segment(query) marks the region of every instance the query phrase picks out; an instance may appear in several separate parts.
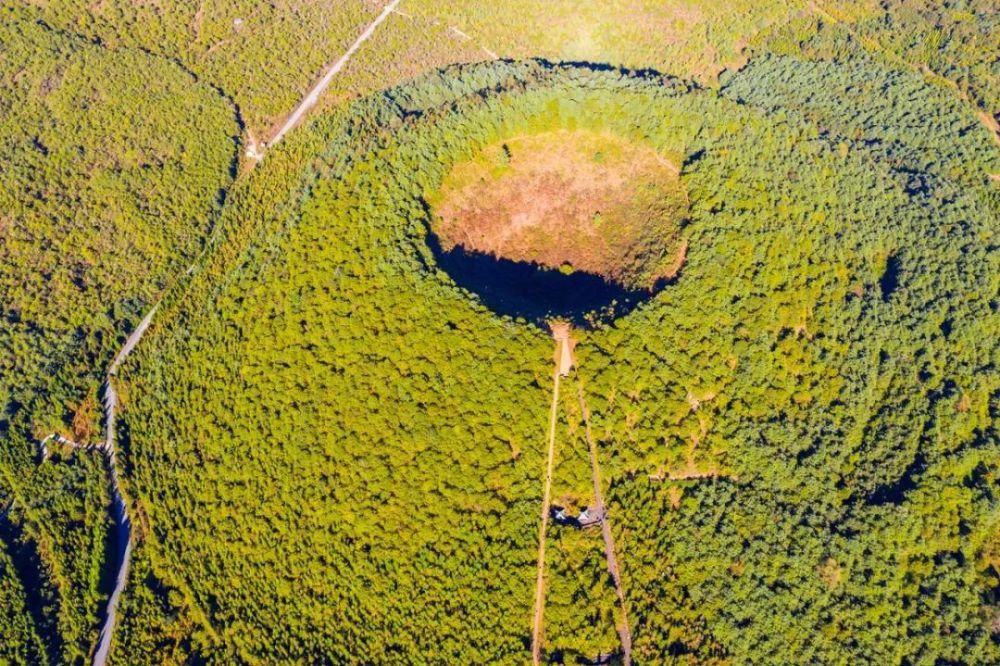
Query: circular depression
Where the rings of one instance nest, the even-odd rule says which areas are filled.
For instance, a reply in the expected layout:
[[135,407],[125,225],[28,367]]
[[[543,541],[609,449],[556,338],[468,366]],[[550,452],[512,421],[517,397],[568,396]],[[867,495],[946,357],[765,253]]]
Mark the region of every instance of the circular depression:
[[689,90],[663,77],[583,77],[590,81],[576,81],[570,69],[543,73],[537,85],[463,96],[446,108],[424,111],[394,130],[387,150],[378,152],[391,158],[377,168],[386,180],[415,186],[413,201],[396,201],[408,210],[405,227],[430,276],[444,281],[497,315],[538,325],[557,317],[587,328],[622,317],[680,278],[688,247],[689,201],[681,170],[691,132],[689,117],[672,117],[670,110]]
[[456,164],[428,200],[431,216],[429,239],[439,263],[455,280],[500,313],[535,319],[551,316],[590,321],[620,313],[630,305],[643,301],[679,274],[687,248],[680,234],[689,208],[677,165],[647,146],[606,131],[560,129],[513,136],[483,148],[473,158]]

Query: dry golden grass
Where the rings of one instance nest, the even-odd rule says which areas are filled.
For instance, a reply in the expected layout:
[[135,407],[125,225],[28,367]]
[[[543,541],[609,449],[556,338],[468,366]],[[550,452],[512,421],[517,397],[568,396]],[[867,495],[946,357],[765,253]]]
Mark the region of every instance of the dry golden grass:
[[455,167],[431,202],[434,213],[433,229],[446,251],[456,247],[517,261],[532,262],[553,268],[586,271],[631,287],[651,287],[657,280],[675,275],[680,267],[677,257],[682,245],[677,234],[688,204],[675,166],[650,148],[609,134],[562,130],[535,135],[514,137],[482,151],[476,158]]

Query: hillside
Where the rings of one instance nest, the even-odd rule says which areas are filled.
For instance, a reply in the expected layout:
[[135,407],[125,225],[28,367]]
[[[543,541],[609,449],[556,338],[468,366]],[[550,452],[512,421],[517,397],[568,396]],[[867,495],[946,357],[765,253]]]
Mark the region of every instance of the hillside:
[[[113,664],[278,663],[992,664],[1000,662],[1000,504],[998,498],[1000,363],[1000,7],[995,0],[718,3],[695,0],[582,3],[272,2],[56,0],[0,8],[0,617],[0,663]],[[272,141],[297,108],[304,120]]]

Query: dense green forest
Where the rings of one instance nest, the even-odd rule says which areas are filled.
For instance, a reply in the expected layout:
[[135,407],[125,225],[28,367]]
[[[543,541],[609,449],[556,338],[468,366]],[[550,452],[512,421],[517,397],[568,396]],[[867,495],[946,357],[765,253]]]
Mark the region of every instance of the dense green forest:
[[361,30],[379,11],[378,3],[365,0],[349,0],[333,3],[280,0],[273,2],[218,0],[172,0],[168,2],[135,2],[131,0],[51,0],[37,4],[33,11],[38,18],[54,28],[98,42],[113,49],[136,49],[174,60],[232,99],[239,107],[248,126],[259,138],[289,111],[335,53],[343,52]]
[[[988,176],[1000,162],[987,130],[955,94],[859,52],[833,61],[762,56],[711,93],[670,79],[633,77],[585,68],[503,63],[453,70],[395,90],[322,120],[289,151],[314,141],[319,159],[289,185],[285,162],[263,165],[227,211],[230,250],[198,276],[127,370],[128,474],[146,512],[142,554],[148,585],[133,597],[121,640],[156,662],[194,653],[221,660],[346,658],[361,652],[376,663],[518,661],[526,648],[549,342],[541,329],[491,314],[436,267],[426,245],[426,199],[454,165],[507,136],[565,128],[601,129],[686,158],[682,178],[691,197],[690,250],[682,278],[627,318],[582,336],[578,353],[607,465],[639,660],[782,663],[792,653],[810,661],[994,661],[998,647],[990,632],[997,578],[990,561],[998,517],[995,493],[995,332],[997,193]],[[551,657],[592,657],[615,647],[612,599],[594,533],[564,534],[554,527],[546,644]],[[587,502],[587,476],[573,396],[565,398],[556,494]]]
[[[430,3],[406,0],[344,69],[312,118],[253,168],[237,163],[246,134],[264,136],[384,3],[56,1],[0,9],[0,664],[85,663],[92,654],[112,574],[109,463],[99,454],[51,442],[44,460],[38,442],[52,433],[85,445],[101,440],[100,391],[109,360],[149,307],[163,298],[151,330],[120,371],[119,470],[130,500],[137,544],[112,650],[113,663],[523,663],[528,662],[553,342],[538,320],[497,314],[440,265],[427,234],[452,169],[511,139],[563,132],[602,133],[677,163],[686,200],[682,270],[629,315],[574,331],[578,363],[560,398],[553,498],[576,509],[594,502],[578,390],[591,407],[638,664],[1000,664],[1000,506],[998,502],[1000,235],[1000,8],[994,0],[852,2],[686,3]],[[544,656],[557,664],[619,657],[619,612],[598,532],[549,524]]]
[[0,35],[0,364],[0,497],[6,514],[0,525],[5,547],[0,557],[0,582],[6,596],[20,589],[19,604],[31,610],[0,624],[0,642],[33,662],[74,662],[88,653],[95,639],[98,609],[106,592],[103,579],[109,500],[105,463],[100,456],[51,444],[52,461],[39,466],[39,441],[54,432],[85,445],[100,440],[98,392],[102,374],[125,332],[136,324],[152,301],[197,255],[233,172],[237,130],[232,108],[210,88],[200,85],[173,63],[136,52],[115,52],[56,33],[5,7]]

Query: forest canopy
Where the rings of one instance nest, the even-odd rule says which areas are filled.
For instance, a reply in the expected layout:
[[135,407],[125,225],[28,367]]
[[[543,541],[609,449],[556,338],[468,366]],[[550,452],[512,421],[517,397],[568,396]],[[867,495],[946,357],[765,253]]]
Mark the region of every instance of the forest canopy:
[[135,52],[117,53],[56,32],[23,15],[17,7],[0,8],[0,442],[0,509],[7,513],[1,523],[0,585],[6,594],[19,589],[21,610],[12,601],[10,622],[0,621],[0,644],[21,646],[9,658],[30,663],[74,663],[88,654],[97,634],[98,608],[107,594],[101,581],[109,519],[106,471],[100,458],[52,444],[53,464],[42,465],[39,443],[53,434],[85,446],[101,439],[99,391],[103,373],[120,341],[120,332],[135,326],[153,301],[198,255],[233,174],[238,129],[233,109],[217,93],[165,59]]
[[[949,93],[859,54],[843,63],[763,57],[710,92],[664,77],[532,62],[457,67],[369,99],[314,126],[288,153],[313,145],[320,158],[295,181],[274,191],[266,163],[223,219],[233,251],[205,270],[127,370],[130,478],[147,514],[139,565],[155,583],[132,596],[122,641],[155,662],[170,657],[154,648],[181,631],[195,653],[249,660],[368,654],[376,663],[518,661],[526,650],[549,342],[540,329],[493,312],[439,269],[427,244],[425,193],[437,191],[453,167],[512,136],[566,130],[610,131],[679,158],[682,183],[690,198],[687,260],[681,278],[627,316],[579,337],[580,374],[590,396],[618,535],[638,661],[782,662],[790,653],[821,662],[864,660],[919,663],[939,657],[987,664],[998,656],[990,624],[996,611],[995,344],[997,193],[988,176],[999,164],[986,128]],[[616,650],[613,604],[598,546],[590,535],[555,532],[545,643],[549,656],[590,658]],[[578,409],[570,395],[564,402],[554,494],[582,505],[590,499]],[[896,129],[900,118],[927,128],[905,136]],[[876,94],[853,93],[861,76]]]
[[[901,665],[1000,664],[1000,372],[1000,59],[998,0],[861,0],[510,2],[179,0],[175,2],[53,0],[0,7],[0,664],[104,664],[96,647],[118,574],[124,585],[110,651],[112,664],[525,663],[532,657],[536,559],[544,549],[541,655],[548,663],[729,664],[880,663]],[[324,71],[337,74],[300,126],[270,146],[276,129]],[[571,367],[553,374],[552,320],[572,321]],[[539,529],[549,427],[555,452],[548,528]],[[366,41],[346,50],[377,15],[382,21]]]

